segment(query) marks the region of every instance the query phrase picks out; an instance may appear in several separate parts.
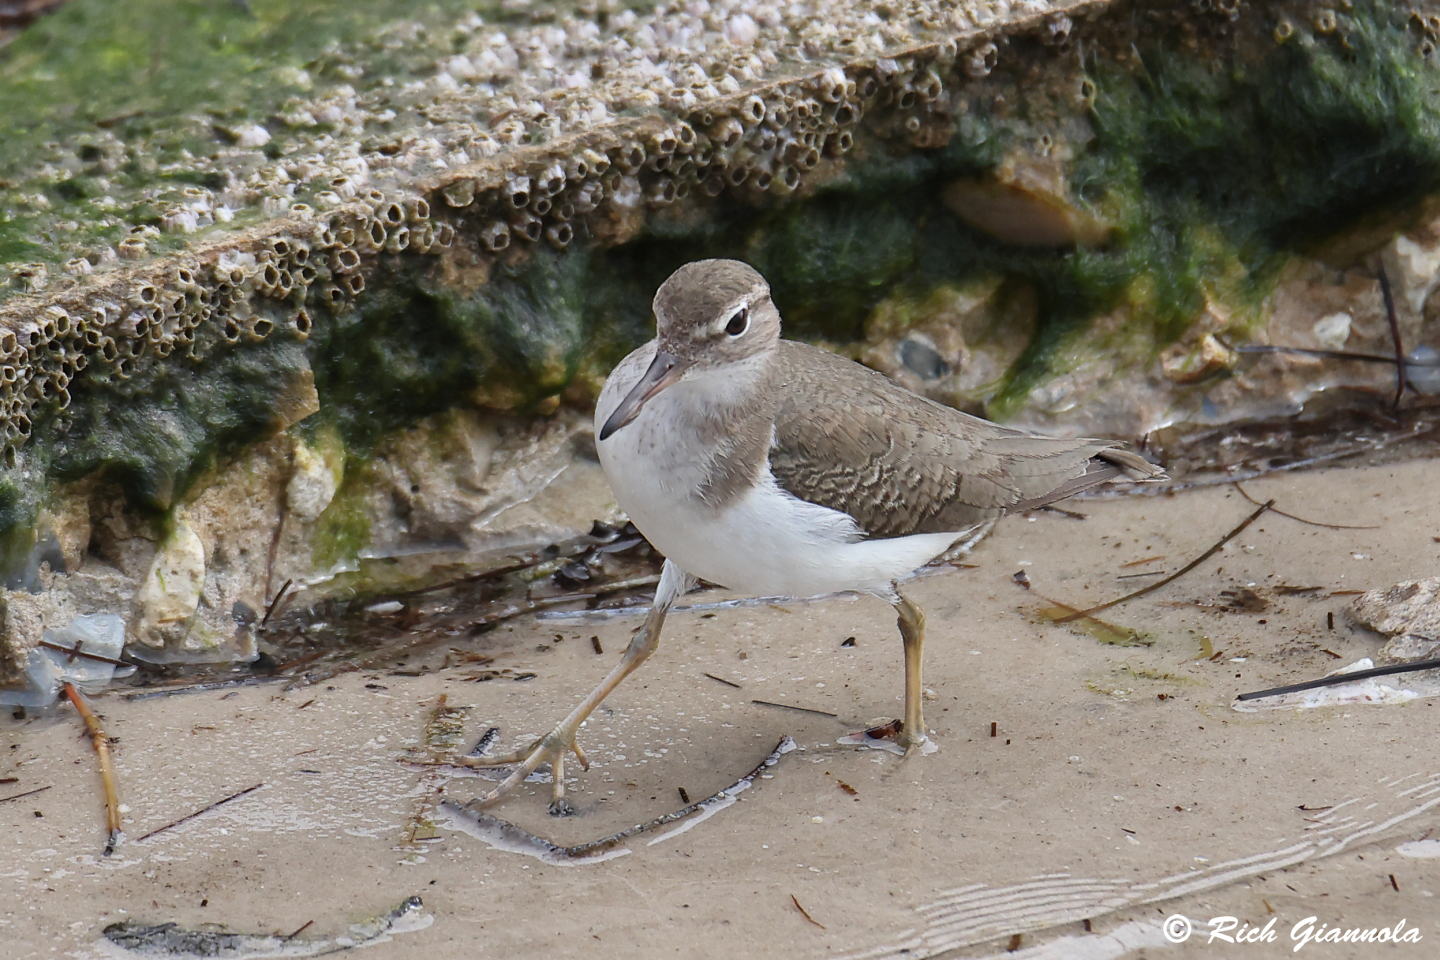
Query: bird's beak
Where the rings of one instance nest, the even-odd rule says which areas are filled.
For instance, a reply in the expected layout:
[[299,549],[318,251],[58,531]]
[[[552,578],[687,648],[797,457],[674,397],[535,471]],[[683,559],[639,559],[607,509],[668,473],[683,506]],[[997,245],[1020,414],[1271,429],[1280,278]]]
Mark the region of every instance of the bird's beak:
[[623,399],[602,427],[599,438],[602,442],[636,418],[645,404],[663,390],[678,382],[694,361],[686,361],[664,351],[657,351],[652,362],[642,377]]

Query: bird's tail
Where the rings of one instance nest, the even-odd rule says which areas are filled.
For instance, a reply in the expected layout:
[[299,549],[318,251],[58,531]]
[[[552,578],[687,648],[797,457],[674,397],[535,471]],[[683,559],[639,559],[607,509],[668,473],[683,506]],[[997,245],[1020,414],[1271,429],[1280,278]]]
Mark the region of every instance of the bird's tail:
[[1138,482],[1147,481],[1151,482],[1167,480],[1168,476],[1162,468],[1147,461],[1136,453],[1116,447],[1110,447],[1096,453],[1097,458],[1115,467],[1127,479]]
[[1012,512],[1033,509],[1074,495],[1113,480],[1124,479],[1140,482],[1150,482],[1168,479],[1168,475],[1159,467],[1150,463],[1135,453],[1112,446],[1106,446],[1094,452],[1085,473],[1066,481],[1044,495],[1019,501],[1008,508]]

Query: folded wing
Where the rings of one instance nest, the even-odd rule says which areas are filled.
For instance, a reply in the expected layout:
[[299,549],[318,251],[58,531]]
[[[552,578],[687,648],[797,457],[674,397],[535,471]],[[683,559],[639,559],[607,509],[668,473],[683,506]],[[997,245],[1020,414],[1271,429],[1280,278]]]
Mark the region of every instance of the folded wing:
[[1109,441],[1054,439],[1005,428],[919,397],[879,374],[843,358],[795,341],[780,341],[774,373],[784,384],[768,463],[779,485],[798,498],[850,514],[871,537],[895,537],[918,533],[958,531],[1009,512],[1037,507],[1122,476],[1137,480],[1163,478],[1163,471]]

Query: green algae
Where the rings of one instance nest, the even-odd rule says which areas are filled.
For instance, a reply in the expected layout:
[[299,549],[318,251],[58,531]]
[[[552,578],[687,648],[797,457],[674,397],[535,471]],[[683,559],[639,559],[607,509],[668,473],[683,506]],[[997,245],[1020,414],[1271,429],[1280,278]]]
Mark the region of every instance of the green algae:
[[131,503],[154,512],[168,511],[201,476],[248,443],[276,429],[276,399],[291,392],[294,383],[306,375],[308,364],[302,344],[277,337],[247,349],[216,353],[206,363],[153,365],[144,376],[119,384],[81,381],[68,413],[69,424],[33,445],[48,462],[48,476],[62,481],[93,476],[118,484]]
[[[376,31],[401,14],[429,29],[440,29],[463,12],[493,10],[498,4],[435,0],[421,4],[397,4],[391,0],[253,0],[245,4],[200,2],[195,0],[74,0],[30,27],[0,56],[0,176],[25,167],[44,154],[45,146],[110,129],[126,138],[143,136],[164,141],[154,156],[161,162],[188,147],[212,146],[218,142],[211,122],[266,121],[286,97],[309,85],[299,71],[335,74],[347,61],[344,47],[364,45],[372,55],[365,72],[406,71],[423,63],[421,57],[432,53],[427,43],[386,44]],[[191,113],[205,115],[205,135],[191,142]]]
[[[988,274],[1027,285],[1038,295],[1040,324],[988,412],[1001,420],[1017,411],[1032,388],[1065,368],[1069,348],[1095,318],[1125,304],[1134,329],[1149,329],[1157,348],[1179,339],[1209,301],[1223,303],[1238,324],[1252,326],[1263,317],[1261,306],[1287,257],[1322,238],[1342,232],[1375,210],[1398,210],[1440,185],[1440,71],[1416,52],[1416,40],[1397,10],[1359,3],[1333,35],[1296,34],[1290,42],[1277,45],[1268,35],[1190,52],[1164,33],[1136,36],[1137,59],[1123,64],[1096,54],[1087,74],[1094,91],[1091,114],[1095,136],[1066,168],[1075,204],[1099,211],[1118,228],[1104,249],[1038,250],[1004,245],[944,216],[925,216],[938,183],[962,169],[978,144],[992,156],[1028,132],[1022,125],[1009,132],[994,120],[984,136],[935,153],[931,172],[912,164],[922,183],[931,180],[913,201],[922,254],[914,272],[896,280],[922,289]],[[896,180],[891,174],[889,202],[895,203]]]
[[590,253],[581,249],[565,255],[543,249],[522,266],[497,265],[488,282],[464,291],[444,285],[417,270],[418,257],[386,258],[375,281],[378,289],[357,308],[319,327],[307,346],[323,411],[305,430],[333,423],[349,448],[367,452],[386,435],[453,406],[476,404],[524,412],[568,387],[592,338],[586,311],[586,284],[591,278]]
[[[499,3],[441,0],[411,5],[388,0],[254,0],[246,4],[192,0],[74,0],[32,25],[0,53],[0,189],[0,263],[32,260],[56,264],[74,255],[75,247],[114,241],[114,227],[90,202],[109,194],[130,223],[156,225],[166,202],[179,199],[184,186],[220,187],[219,173],[186,169],[190,159],[213,154],[232,139],[224,132],[244,124],[261,124],[276,136],[258,159],[286,152],[286,127],[275,119],[287,100],[321,81],[345,81],[362,90],[389,77],[409,78],[424,71],[449,42],[446,26],[469,11],[496,12]],[[419,28],[402,44],[386,32],[398,16]],[[163,253],[190,242],[179,238],[152,240],[151,251]],[[215,234],[245,225],[240,219]],[[14,292],[0,283],[0,299]]]
[[312,556],[318,569],[329,569],[340,563],[355,560],[363,549],[369,545],[371,526],[367,500],[370,483],[368,463],[349,464],[336,495],[317,520],[315,532],[312,536]]

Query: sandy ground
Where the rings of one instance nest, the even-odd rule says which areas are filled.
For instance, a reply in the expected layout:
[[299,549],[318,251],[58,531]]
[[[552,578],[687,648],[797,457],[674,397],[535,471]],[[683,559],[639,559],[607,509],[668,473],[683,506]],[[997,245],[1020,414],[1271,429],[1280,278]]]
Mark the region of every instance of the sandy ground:
[[[548,784],[530,784],[495,812],[562,844],[591,840],[664,813],[735,782],[788,734],[799,744],[729,807],[681,834],[632,838],[625,857],[566,867],[495,848],[441,820],[434,839],[411,839],[415,817],[441,791],[463,803],[489,784],[406,763],[442,693],[464,712],[466,748],[492,723],[506,745],[549,728],[616,660],[638,619],[526,621],[459,644],[536,678],[467,683],[463,666],[417,676],[354,674],[287,692],[274,685],[134,701],[104,695],[95,701],[116,744],[127,835],[134,839],[256,783],[246,796],[101,858],[103,807],[94,757],[72,712],[0,726],[0,798],[44,786],[44,792],[0,804],[0,940],[5,958],[101,956],[101,930],[119,920],[298,937],[279,945],[295,953],[419,894],[432,924],[370,947],[365,957],[1087,957],[1293,956],[1293,925],[1417,928],[1419,944],[1307,944],[1302,956],[1430,958],[1440,946],[1440,859],[1417,857],[1440,832],[1440,710],[1434,701],[1237,713],[1234,694],[1314,677],[1377,651],[1380,639],[1350,624],[1344,592],[1436,574],[1440,547],[1440,460],[1281,476],[1249,483],[1249,493],[1305,517],[1378,529],[1330,530],[1269,514],[1184,579],[1104,616],[1147,633],[1151,646],[1115,646],[1036,616],[1046,597],[1087,605],[1148,582],[1123,575],[1178,568],[1254,509],[1230,487],[1073,504],[1088,520],[1047,513],[1008,519],[959,568],[918,579],[908,589],[929,613],[927,717],[940,751],[908,758],[836,744],[839,735],[900,709],[900,645],[889,606],[870,598],[673,613],[661,651],[594,716],[584,739],[594,766],[571,785],[579,815],[563,821],[545,815]],[[1208,919],[1226,914],[1259,928],[1275,919],[1273,943],[1204,944]],[[1198,933],[1182,948],[1166,944],[1161,922],[1176,913],[1194,920]],[[1217,609],[1223,590],[1257,595],[1248,612]],[[754,704],[759,699],[829,711],[835,718]],[[1278,585],[1324,588],[1286,597]]]

